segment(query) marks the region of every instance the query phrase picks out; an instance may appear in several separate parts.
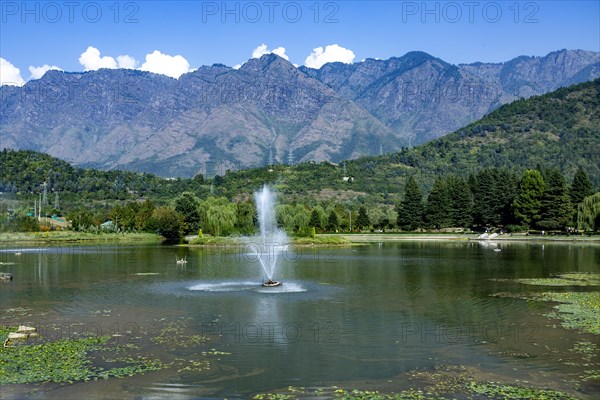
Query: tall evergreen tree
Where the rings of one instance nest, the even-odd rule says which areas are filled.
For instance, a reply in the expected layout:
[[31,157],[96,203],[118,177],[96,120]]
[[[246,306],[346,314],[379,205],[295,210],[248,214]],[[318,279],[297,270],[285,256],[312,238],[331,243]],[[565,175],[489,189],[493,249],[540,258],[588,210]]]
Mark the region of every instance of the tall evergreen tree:
[[473,213],[475,223],[482,226],[494,226],[505,225],[512,222],[512,204],[516,195],[518,181],[515,176],[510,171],[503,169],[490,168],[482,170],[476,177],[474,188],[472,188],[474,200]]
[[359,229],[363,229],[369,227],[370,225],[370,221],[365,207],[361,205],[358,212],[358,216],[356,221],[356,225]]
[[310,219],[309,226],[316,228],[321,228],[321,221],[319,213],[316,208],[312,210]]
[[474,201],[473,210],[474,223],[481,226],[498,225],[498,210],[496,194],[497,178],[494,169],[484,169],[477,174],[471,187]]
[[406,230],[415,230],[423,226],[423,201],[421,192],[413,176],[411,176],[407,181],[404,192],[404,198],[397,208],[398,216],[397,222],[399,227]]
[[579,168],[574,177],[570,189],[569,193],[572,205],[573,205],[576,211],[578,204],[582,202],[584,198],[590,196],[593,192],[593,188],[586,172],[581,168]]
[[525,171],[520,181],[518,194],[513,203],[514,212],[515,216],[520,223],[530,226],[536,223],[541,219],[542,199],[544,192],[544,180],[540,171],[536,170],[529,170]]
[[447,178],[447,185],[449,204],[449,216],[452,227],[467,227],[472,225],[472,195],[468,184],[463,178],[452,175]]
[[330,214],[329,214],[327,226],[327,230],[332,231],[338,230],[337,229],[339,225],[339,219],[337,214],[335,210],[331,210]]
[[503,225],[514,224],[514,219],[513,204],[518,192],[519,180],[517,175],[511,171],[506,169],[501,169],[499,171],[496,189],[496,195],[499,201],[498,204],[499,206],[498,211],[500,215],[500,224]]
[[320,205],[317,205],[312,209],[317,211],[318,216],[319,220],[319,225],[317,226],[323,229],[327,226],[328,218],[328,217],[324,208]]
[[541,202],[542,208],[541,215],[541,219],[537,224],[539,228],[551,230],[564,228],[568,224],[572,217],[572,208],[565,179],[558,169],[552,168],[545,171],[545,180],[544,193]]
[[434,183],[432,188],[427,198],[424,217],[426,225],[429,227],[438,229],[450,226],[449,209],[449,201],[447,189],[445,182],[442,178],[437,178]]
[[472,173],[468,175],[467,181],[468,185],[470,190],[473,195],[476,191],[477,189],[477,178],[475,174]]

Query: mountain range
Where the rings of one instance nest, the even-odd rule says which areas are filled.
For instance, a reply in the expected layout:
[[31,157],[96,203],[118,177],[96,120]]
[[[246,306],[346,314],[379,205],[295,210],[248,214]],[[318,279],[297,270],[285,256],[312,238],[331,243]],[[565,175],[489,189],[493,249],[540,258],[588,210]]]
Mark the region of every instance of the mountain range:
[[413,177],[426,194],[438,177],[453,175],[466,179],[471,175],[476,175],[484,169],[503,169],[520,176],[525,170],[557,168],[570,183],[578,170],[583,168],[596,190],[600,187],[600,99],[600,78],[592,81],[570,86],[542,95],[516,101],[501,107],[480,119],[445,136],[415,147],[379,156],[363,157],[338,164],[309,162],[290,167],[284,165],[237,171],[226,174],[214,189],[230,197],[242,192],[250,193],[267,181],[281,193],[301,199],[308,193],[315,199],[339,201],[357,196],[370,197],[372,202],[396,204],[409,176]]
[[577,50],[561,50],[542,57],[518,57],[505,63],[452,65],[423,52],[415,52],[385,60],[368,59],[355,64],[329,63],[317,70],[293,65],[277,55],[269,54],[248,61],[237,70],[220,64],[201,67],[176,79],[137,70],[109,69],[79,73],[48,71],[42,78],[18,87],[0,86],[0,147],[41,151],[81,166],[151,172],[163,176],[223,175],[226,170],[280,163],[294,163],[311,160],[336,162],[361,156],[392,152],[437,138],[467,125],[506,103],[555,90],[560,87],[600,77],[600,53]]
[[579,169],[584,169],[596,190],[600,187],[600,79],[559,89],[541,96],[535,96],[504,105],[477,121],[445,136],[421,145],[380,156],[362,157],[337,164],[329,162],[306,162],[291,166],[281,164],[230,172],[207,180],[198,175],[192,179],[164,179],[151,174],[114,170],[109,171],[77,168],[64,161],[45,154],[26,150],[15,151],[9,150],[0,151],[0,192],[38,195],[42,190],[41,182],[46,182],[49,193],[60,193],[61,199],[73,202],[114,199],[120,200],[146,198],[161,201],[170,201],[182,192],[190,191],[203,198],[213,195],[234,199],[251,198],[251,194],[267,182],[291,202],[300,199],[332,200],[339,203],[358,198],[370,203],[397,204],[408,177],[415,178],[422,190],[427,194],[437,178],[452,175],[466,179],[486,169],[503,169],[519,177],[525,170],[535,168],[545,172],[548,168],[557,168],[570,183]]

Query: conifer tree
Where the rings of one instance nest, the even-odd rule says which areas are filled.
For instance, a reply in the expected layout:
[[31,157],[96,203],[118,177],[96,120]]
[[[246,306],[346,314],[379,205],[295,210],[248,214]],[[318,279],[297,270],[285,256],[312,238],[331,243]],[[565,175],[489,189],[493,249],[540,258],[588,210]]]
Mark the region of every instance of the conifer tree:
[[472,223],[472,195],[468,184],[463,178],[452,175],[447,178],[447,184],[449,204],[449,216],[452,227],[469,227]]
[[316,208],[312,210],[310,219],[309,224],[309,226],[316,228],[321,228],[321,221],[319,213]]
[[490,168],[482,170],[476,177],[473,191],[474,203],[473,210],[474,222],[479,225],[484,226],[496,226],[508,224],[512,222],[512,204],[515,198],[518,184],[516,177],[510,171],[503,169]]
[[329,213],[327,228],[330,231],[334,231],[338,228],[339,224],[339,219],[337,214],[335,210],[331,210],[330,215]]
[[370,225],[370,221],[365,207],[361,206],[359,209],[358,216],[356,221],[356,225],[359,229],[363,229],[369,227]]
[[562,229],[568,224],[572,217],[572,208],[565,179],[558,169],[552,168],[545,171],[545,180],[544,193],[541,202],[542,207],[541,212],[541,219],[537,224],[539,228],[548,230],[555,229]]
[[438,229],[447,227],[450,225],[449,212],[449,199],[446,185],[444,180],[440,178],[437,178],[427,198],[424,218],[428,227]]
[[415,230],[423,226],[423,201],[421,192],[413,176],[411,176],[407,181],[404,192],[404,197],[397,210],[398,212],[398,220],[397,218],[398,225],[401,229],[410,230]]
[[579,168],[574,177],[570,189],[569,193],[572,205],[577,209],[578,204],[582,202],[584,198],[589,196],[593,193],[593,189],[590,181],[586,172],[581,168]]
[[536,170],[526,170],[523,175],[519,185],[519,192],[513,203],[514,212],[515,216],[519,222],[529,227],[536,223],[541,219],[542,199],[544,192],[544,180],[540,171]]

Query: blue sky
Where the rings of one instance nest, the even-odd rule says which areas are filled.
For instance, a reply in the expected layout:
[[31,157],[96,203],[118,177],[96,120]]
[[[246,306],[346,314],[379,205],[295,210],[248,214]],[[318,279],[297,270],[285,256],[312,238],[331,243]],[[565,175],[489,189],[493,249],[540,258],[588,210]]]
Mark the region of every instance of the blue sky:
[[[315,48],[322,47],[324,51],[315,53],[309,65],[318,66],[328,60],[352,61],[357,62],[365,58],[387,58],[415,50],[424,51],[451,63],[488,62],[506,61],[520,55],[544,55],[551,51],[565,48],[600,51],[600,1],[454,1],[429,2],[415,1],[248,1],[233,2],[211,1],[77,1],[27,2],[1,0],[0,56],[3,60],[0,74],[3,82],[10,76],[9,64],[19,69],[22,79],[27,80],[33,76],[28,67],[55,66],[68,71],[81,71],[107,65],[135,67],[160,72],[162,68],[177,75],[183,70],[218,63],[234,66],[249,59],[256,48],[264,43],[269,50],[277,49],[294,63],[302,66]],[[89,51],[85,64],[79,58],[90,46],[98,50]],[[146,55],[159,51],[147,64]],[[128,59],[116,60],[119,55],[128,55]],[[335,44],[339,47],[324,47]]]

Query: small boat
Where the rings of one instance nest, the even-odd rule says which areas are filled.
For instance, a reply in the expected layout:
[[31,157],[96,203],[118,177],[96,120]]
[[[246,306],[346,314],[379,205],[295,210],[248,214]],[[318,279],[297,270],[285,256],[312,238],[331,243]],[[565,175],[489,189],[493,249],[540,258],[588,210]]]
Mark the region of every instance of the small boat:
[[277,281],[273,281],[269,279],[267,282],[262,283],[262,286],[265,287],[274,287],[281,286],[282,284],[282,283]]

